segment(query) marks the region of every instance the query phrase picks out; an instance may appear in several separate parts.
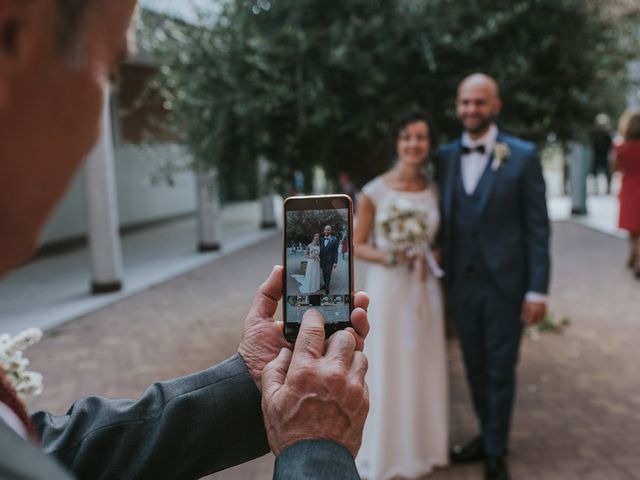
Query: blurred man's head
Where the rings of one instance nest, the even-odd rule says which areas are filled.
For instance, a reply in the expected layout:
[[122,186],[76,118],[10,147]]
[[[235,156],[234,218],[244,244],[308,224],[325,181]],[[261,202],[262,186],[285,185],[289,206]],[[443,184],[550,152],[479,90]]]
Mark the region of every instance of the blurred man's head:
[[478,137],[485,133],[500,113],[502,105],[500,99],[498,86],[494,79],[484,74],[478,73],[469,76],[464,79],[459,86],[457,98],[457,115],[465,130],[470,133],[472,137]]
[[331,235],[332,231],[332,227],[328,225],[327,224],[324,228],[324,235],[328,237],[329,236]]
[[76,169],[97,139],[104,96],[110,77],[129,50],[129,29],[136,0],[0,0],[0,275],[28,258],[34,247],[39,231],[50,212],[64,192]]

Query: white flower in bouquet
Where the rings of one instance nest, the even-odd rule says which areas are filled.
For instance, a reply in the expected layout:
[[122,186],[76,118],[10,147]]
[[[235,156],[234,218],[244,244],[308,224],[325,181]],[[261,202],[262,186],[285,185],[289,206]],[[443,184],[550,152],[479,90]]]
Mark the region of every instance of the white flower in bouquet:
[[396,252],[405,251],[417,253],[427,248],[431,240],[430,234],[425,215],[423,211],[415,208],[414,204],[406,199],[399,198],[388,205],[381,213],[380,221],[382,229],[391,245],[392,250]]
[[29,363],[28,359],[24,357],[22,351],[40,340],[42,336],[42,331],[36,328],[32,328],[22,332],[13,337],[7,334],[0,335],[0,367],[6,373],[6,377],[15,389],[18,395],[22,397],[39,395],[42,391],[42,374],[27,370]]

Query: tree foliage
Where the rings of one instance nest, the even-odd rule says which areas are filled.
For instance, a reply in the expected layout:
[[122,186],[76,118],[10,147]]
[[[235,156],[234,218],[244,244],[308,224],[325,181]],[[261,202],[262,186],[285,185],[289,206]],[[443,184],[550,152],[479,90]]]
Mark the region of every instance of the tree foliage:
[[308,174],[314,165],[322,165],[331,176],[344,169],[360,184],[389,166],[394,148],[389,135],[390,125],[399,112],[416,105],[431,111],[445,139],[460,133],[453,109],[457,84],[467,74],[481,70],[495,77],[501,86],[505,107],[500,123],[510,132],[541,142],[552,135],[563,141],[580,137],[590,127],[597,112],[604,110],[617,116],[624,94],[625,55],[615,23],[604,17],[599,3],[583,0],[289,0],[223,0],[220,13],[202,20],[203,25],[185,34],[178,29],[168,29],[174,36],[171,42],[160,42],[160,51],[166,62],[158,85],[166,97],[183,138],[198,158],[216,165],[250,169],[258,155],[267,157],[281,176],[298,168]]
[[315,234],[317,233],[323,236],[324,227],[328,225],[332,228],[332,235],[339,239],[343,238],[347,234],[348,226],[348,221],[345,214],[335,210],[321,210],[316,211],[311,214],[306,211],[293,211],[288,213],[287,218],[287,245],[291,246],[300,243],[305,246],[311,243]]

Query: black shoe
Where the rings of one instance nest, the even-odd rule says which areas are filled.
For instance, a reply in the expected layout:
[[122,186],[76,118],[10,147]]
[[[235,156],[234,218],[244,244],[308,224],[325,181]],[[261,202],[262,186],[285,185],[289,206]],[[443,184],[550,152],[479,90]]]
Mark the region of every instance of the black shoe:
[[477,436],[467,444],[463,446],[454,446],[450,451],[450,459],[452,463],[469,463],[481,461],[485,458],[483,442],[481,436]]
[[634,274],[636,279],[640,280],[640,268],[636,268]]
[[506,457],[487,457],[485,460],[485,480],[510,480],[510,476],[505,458]]

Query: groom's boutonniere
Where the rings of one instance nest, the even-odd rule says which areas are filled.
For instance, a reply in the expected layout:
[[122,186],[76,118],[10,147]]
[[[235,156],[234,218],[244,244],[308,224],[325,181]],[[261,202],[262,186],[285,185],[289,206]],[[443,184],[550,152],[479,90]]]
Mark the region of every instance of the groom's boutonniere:
[[504,165],[507,161],[511,152],[508,145],[504,143],[497,143],[494,150],[494,158],[492,166],[493,170],[497,170]]

